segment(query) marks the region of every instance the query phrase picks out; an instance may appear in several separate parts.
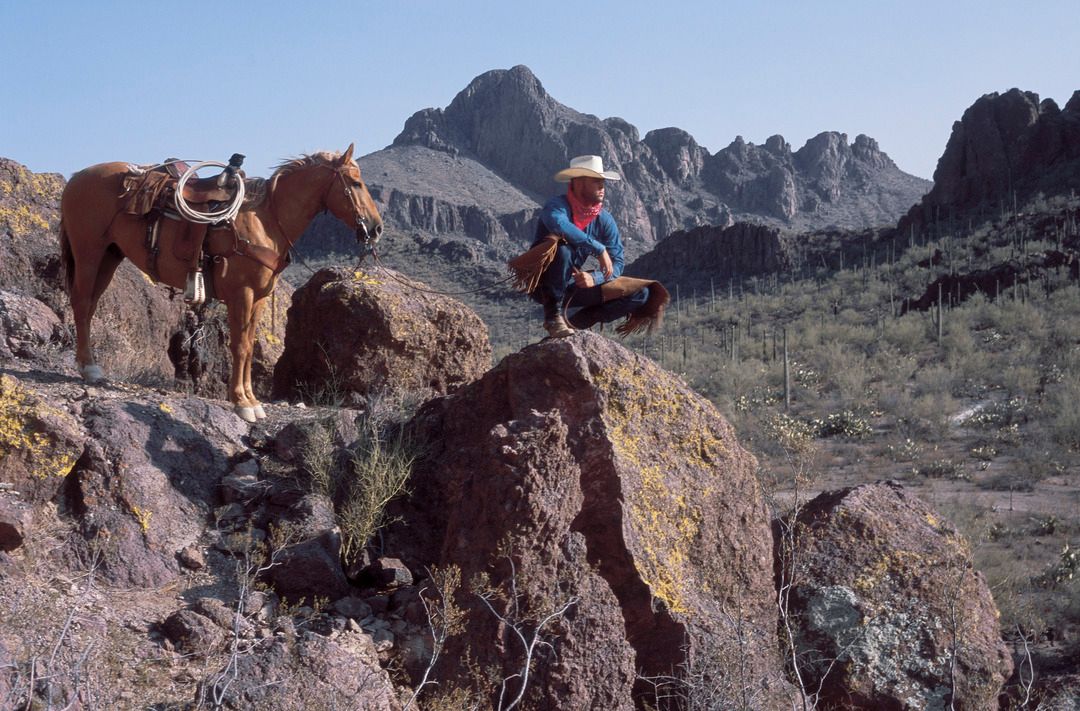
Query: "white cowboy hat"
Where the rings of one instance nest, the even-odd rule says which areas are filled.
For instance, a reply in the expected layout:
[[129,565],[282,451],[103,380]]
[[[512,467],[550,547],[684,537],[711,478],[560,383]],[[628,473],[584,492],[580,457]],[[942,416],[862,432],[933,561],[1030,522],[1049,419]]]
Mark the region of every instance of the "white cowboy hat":
[[556,182],[568,182],[575,177],[591,177],[617,181],[621,179],[619,175],[613,172],[604,170],[601,157],[593,155],[583,155],[571,159],[569,168],[560,171],[553,177]]

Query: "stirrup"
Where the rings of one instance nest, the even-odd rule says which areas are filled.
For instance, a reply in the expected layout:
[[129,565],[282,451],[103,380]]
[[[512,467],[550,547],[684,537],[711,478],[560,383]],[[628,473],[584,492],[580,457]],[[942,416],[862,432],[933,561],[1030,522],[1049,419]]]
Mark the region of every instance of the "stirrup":
[[194,306],[204,303],[206,297],[204,277],[202,270],[197,270],[188,272],[184,295],[184,302],[189,305]]

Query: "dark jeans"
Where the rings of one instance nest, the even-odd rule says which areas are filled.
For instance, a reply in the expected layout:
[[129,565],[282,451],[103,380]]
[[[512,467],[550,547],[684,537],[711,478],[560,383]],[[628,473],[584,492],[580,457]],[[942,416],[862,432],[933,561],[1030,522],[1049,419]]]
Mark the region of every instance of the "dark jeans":
[[565,302],[567,310],[578,309],[569,316],[570,324],[576,328],[585,329],[597,323],[607,323],[626,316],[644,304],[648,298],[649,292],[647,288],[631,295],[602,303],[600,286],[577,288],[573,279],[573,267],[569,246],[560,244],[552,263],[542,275],[538,288],[533,293],[533,298],[545,306],[545,319],[554,316]]

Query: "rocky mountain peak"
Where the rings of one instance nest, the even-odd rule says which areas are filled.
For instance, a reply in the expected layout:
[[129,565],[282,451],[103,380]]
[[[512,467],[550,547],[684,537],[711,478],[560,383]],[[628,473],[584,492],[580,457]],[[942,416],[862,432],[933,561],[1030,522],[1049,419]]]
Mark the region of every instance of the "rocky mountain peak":
[[934,220],[944,207],[956,213],[982,206],[996,207],[1003,202],[1024,201],[1037,194],[1057,194],[1080,188],[1080,92],[1075,92],[1063,110],[1051,99],[1040,101],[1038,94],[1014,88],[1006,92],[986,94],[974,102],[953,125],[952,132],[934,174],[934,188],[909,214],[909,220],[920,225]]
[[768,138],[765,143],[765,149],[778,156],[786,156],[791,154],[791,148],[789,143],[785,140],[783,136],[776,134]]
[[865,163],[882,169],[890,167],[895,167],[893,162],[885,153],[881,151],[876,140],[863,134],[858,134],[855,140],[851,147],[852,154],[859,160]]
[[677,183],[682,183],[699,175],[709,152],[699,146],[691,134],[681,129],[672,127],[649,131],[642,142],[652,151],[660,165],[668,176]]
[[[781,135],[771,136],[759,147],[740,136],[713,155],[684,130],[672,126],[647,132],[643,139],[635,126],[621,117],[600,118],[570,109],[550,96],[530,69],[522,65],[490,71],[475,78],[443,109],[427,108],[412,115],[391,147],[361,161],[370,182],[382,196],[394,194],[399,205],[431,205],[433,210],[396,210],[395,214],[408,216],[407,229],[427,230],[438,221],[433,209],[459,214],[478,207],[491,213],[485,224],[507,223],[500,207],[456,202],[447,194],[430,192],[433,185],[478,182],[457,175],[408,177],[417,170],[395,170],[390,165],[416,166],[419,151],[437,151],[455,160],[419,160],[425,166],[478,170],[496,176],[538,205],[563,188],[551,179],[574,155],[599,154],[607,167],[625,177],[608,192],[606,206],[618,223],[632,255],[640,254],[668,234],[705,225],[727,227],[737,219],[770,223],[788,228],[853,227],[892,223],[930,188],[930,182],[902,173],[869,137],[861,136],[849,147],[845,133],[822,132],[796,152]],[[523,242],[532,239],[527,229],[515,237]],[[500,229],[483,229],[485,236]]]

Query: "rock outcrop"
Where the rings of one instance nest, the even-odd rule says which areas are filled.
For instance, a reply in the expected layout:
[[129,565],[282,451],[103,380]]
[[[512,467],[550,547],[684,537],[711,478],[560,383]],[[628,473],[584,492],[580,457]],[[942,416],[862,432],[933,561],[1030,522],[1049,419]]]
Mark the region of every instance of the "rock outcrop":
[[0,289],[0,358],[17,358],[42,362],[50,359],[51,354],[67,341],[69,336],[60,319],[46,304],[31,296],[21,293]]
[[156,402],[134,402],[105,398],[90,403],[78,414],[87,434],[86,448],[71,472],[65,503],[80,521],[80,537],[73,541],[73,567],[97,559],[100,575],[111,584],[151,587],[174,583],[180,572],[176,553],[199,539],[216,505],[216,486],[231,457],[247,449],[241,439],[247,428],[224,403],[212,403],[192,396],[166,395]]
[[785,584],[791,584],[791,616],[797,626],[797,644],[809,689],[821,688],[822,702],[838,708],[971,709],[996,708],[998,695],[1013,666],[1009,651],[1002,641],[994,602],[982,575],[973,569],[970,549],[963,537],[931,508],[897,484],[889,482],[824,493],[803,507],[791,529],[793,545]]
[[27,387],[18,379],[6,374],[0,374],[0,479],[31,504],[40,505],[54,498],[81,455],[87,438],[69,412],[59,408],[33,389]]
[[913,224],[917,227],[980,207],[995,213],[1003,206],[1010,210],[1037,194],[1057,195],[1080,189],[1080,91],[1076,91],[1062,110],[1052,99],[1040,100],[1037,94],[1014,88],[1004,94],[992,93],[980,97],[953,126],[951,135],[934,173],[934,188],[910,212],[901,226],[902,230]]
[[35,173],[8,158],[0,158],[0,288],[17,288],[27,295],[43,301],[58,313],[64,302],[60,279],[61,271],[56,233],[59,223],[59,201],[65,182],[61,175],[52,173]]
[[727,288],[728,280],[788,272],[792,266],[792,235],[770,226],[740,222],[725,228],[705,226],[686,231],[676,231],[663,240],[651,251],[635,260],[626,269],[626,274],[656,279],[671,286],[679,284],[685,287],[694,284],[708,288],[712,279],[715,286]]
[[572,338],[535,345],[505,359],[479,381],[446,398],[430,402],[413,423],[436,448],[413,486],[412,515],[406,515],[400,541],[420,563],[459,570],[461,581],[485,580],[479,589],[459,588],[455,600],[466,612],[465,632],[451,640],[438,671],[442,679],[468,679],[468,664],[498,669],[493,694],[505,678],[512,698],[519,693],[525,652],[507,625],[531,635],[537,621],[549,619],[542,635],[555,653],[536,655],[526,695],[531,708],[640,708],[649,701],[649,689],[635,679],[697,671],[717,694],[708,700],[724,705],[741,689],[772,709],[786,688],[776,651],[772,583],[768,570],[771,540],[755,478],[753,457],[740,447],[730,426],[711,405],[676,378],[604,337],[584,332]]
[[[0,655],[5,707],[19,708],[85,699],[85,674],[94,676],[94,702],[109,708],[177,706],[210,700],[224,708],[328,708],[346,701],[351,709],[399,710],[398,692],[383,667],[395,646],[422,639],[421,626],[402,622],[403,610],[382,608],[379,620],[344,577],[332,505],[304,480],[307,454],[278,459],[274,437],[299,420],[325,418],[343,448],[355,434],[357,411],[336,410],[330,417],[314,408],[285,413],[268,404],[270,418],[254,428],[236,417],[226,403],[136,386],[86,386],[71,377],[28,369],[18,360],[7,363],[0,379]],[[344,600],[324,614],[296,606],[306,600],[335,602]],[[375,586],[364,593],[378,599],[384,590]],[[274,591],[253,589],[256,582],[268,583]],[[177,592],[191,603],[177,602]]]
[[427,293],[427,287],[383,268],[369,273],[328,267],[315,274],[308,283],[296,291],[289,311],[284,350],[274,371],[274,394],[279,397],[324,395],[350,401],[391,388],[401,390],[428,390],[440,394],[450,392],[479,377],[490,366],[491,350],[486,327],[472,311],[455,300]]

